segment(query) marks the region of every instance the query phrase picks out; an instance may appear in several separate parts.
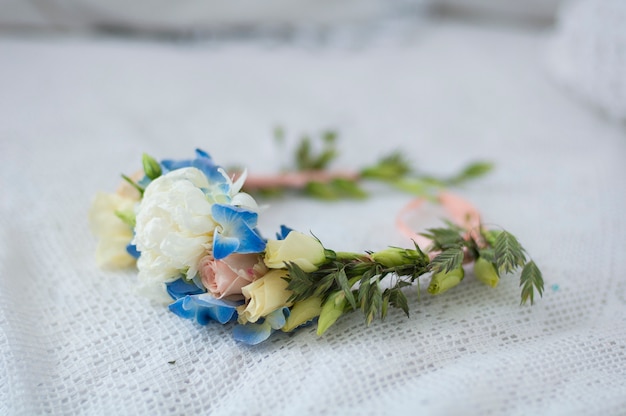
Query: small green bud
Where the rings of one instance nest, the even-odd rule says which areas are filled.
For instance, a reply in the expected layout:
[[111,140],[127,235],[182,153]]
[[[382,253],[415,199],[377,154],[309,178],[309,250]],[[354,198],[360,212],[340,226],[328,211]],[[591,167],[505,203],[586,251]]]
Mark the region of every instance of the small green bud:
[[499,275],[495,266],[489,261],[481,257],[480,257],[475,261],[473,270],[476,278],[485,284],[493,288],[497,286],[499,282]]
[[381,264],[386,267],[390,268],[414,263],[423,258],[420,253],[415,250],[396,247],[389,247],[385,249],[371,254],[371,258],[376,262]]
[[338,318],[343,314],[346,309],[347,304],[347,300],[343,291],[339,291],[331,294],[323,305],[321,311],[318,322],[317,335],[320,336],[335,323]]
[[464,269],[460,267],[447,272],[440,272],[433,275],[430,282],[428,289],[427,289],[430,294],[435,295],[443,293],[448,290],[456,286],[463,280],[464,276]]
[[143,169],[147,177],[153,180],[161,176],[162,172],[161,166],[159,164],[155,159],[148,155],[144,153],[142,159]]

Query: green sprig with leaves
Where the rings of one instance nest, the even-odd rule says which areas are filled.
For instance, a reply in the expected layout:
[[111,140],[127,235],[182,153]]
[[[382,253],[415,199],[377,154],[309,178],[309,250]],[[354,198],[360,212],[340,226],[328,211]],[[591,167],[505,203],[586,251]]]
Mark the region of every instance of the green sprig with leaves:
[[[246,192],[260,193],[266,196],[274,196],[290,191],[325,200],[332,200],[344,198],[365,198],[368,194],[362,185],[367,182],[377,182],[384,183],[396,189],[418,196],[430,196],[447,187],[460,186],[469,181],[479,178],[493,169],[492,163],[483,161],[473,162],[464,167],[458,172],[448,177],[440,177],[416,171],[400,151],[395,151],[372,164],[351,172],[332,170],[332,165],[339,157],[337,132],[327,129],[318,136],[305,135],[301,137],[295,149],[292,162],[279,174],[273,177],[274,180],[255,184],[249,180],[245,188]],[[278,127],[274,132],[277,145],[283,146],[285,142],[285,131]]]
[[446,227],[429,229],[424,235],[433,242],[425,252],[416,245],[411,249],[392,247],[376,252],[357,253],[337,252],[326,249],[326,262],[313,272],[305,272],[295,263],[288,264],[288,289],[293,292],[289,302],[304,302],[314,298],[318,298],[320,307],[317,333],[321,335],[345,313],[360,310],[364,315],[367,326],[375,319],[385,319],[390,306],[401,310],[409,317],[409,305],[404,289],[416,283],[419,291],[419,279],[430,274],[429,294],[438,295],[458,285],[465,278],[464,265],[474,262],[473,273],[476,279],[492,287],[496,286],[501,276],[513,274],[520,269],[521,303],[534,302],[535,291],[541,296],[543,292],[543,280],[541,272],[534,262],[528,258],[524,249],[515,237],[505,230],[491,231],[482,229],[474,235],[449,222]]

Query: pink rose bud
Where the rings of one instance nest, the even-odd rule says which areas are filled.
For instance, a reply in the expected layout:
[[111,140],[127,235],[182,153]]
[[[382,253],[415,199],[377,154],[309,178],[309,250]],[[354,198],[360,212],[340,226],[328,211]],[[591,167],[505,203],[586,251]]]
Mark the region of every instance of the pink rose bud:
[[236,300],[243,299],[242,288],[264,275],[268,269],[264,264],[262,258],[257,254],[238,254],[234,253],[221,260],[216,260],[209,256],[206,256],[201,259],[198,267],[202,282],[208,291],[215,297],[219,299],[226,298],[230,300]]

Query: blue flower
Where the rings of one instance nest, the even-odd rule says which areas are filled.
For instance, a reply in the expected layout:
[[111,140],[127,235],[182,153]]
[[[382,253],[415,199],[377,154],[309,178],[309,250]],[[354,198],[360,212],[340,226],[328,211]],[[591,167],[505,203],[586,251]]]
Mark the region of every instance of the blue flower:
[[214,163],[210,155],[201,149],[196,149],[196,159],[174,160],[167,159],[160,162],[164,174],[170,171],[187,167],[194,167],[200,169],[208,178],[212,177],[219,167],[219,166]]
[[236,306],[240,303],[230,302],[216,299],[208,294],[204,293],[195,295],[187,295],[178,299],[177,301],[169,305],[170,311],[183,318],[188,319],[195,320],[201,325],[205,325],[212,321],[216,321],[222,324],[227,323],[236,316]]
[[132,244],[128,244],[126,247],[126,249],[127,253],[136,259],[137,259],[140,257],[140,253],[137,249],[136,245]]
[[213,255],[215,259],[222,259],[233,253],[257,253],[265,250],[265,242],[254,228],[256,226],[258,215],[251,211],[238,207],[221,204],[214,204],[212,207],[212,214],[213,218],[219,225],[215,231],[213,245]]
[[204,293],[204,291],[196,285],[188,282],[181,278],[174,281],[166,284],[166,289],[169,295],[175,300],[182,298],[188,295],[194,295]]
[[289,308],[284,307],[276,310],[267,315],[264,319],[260,319],[255,323],[248,323],[244,325],[236,325],[233,331],[233,336],[235,340],[251,345],[255,345],[267,339],[275,330],[279,330],[284,326],[289,315]]
[[293,229],[284,225],[281,225],[280,228],[280,232],[276,233],[277,240],[284,240],[286,237]]

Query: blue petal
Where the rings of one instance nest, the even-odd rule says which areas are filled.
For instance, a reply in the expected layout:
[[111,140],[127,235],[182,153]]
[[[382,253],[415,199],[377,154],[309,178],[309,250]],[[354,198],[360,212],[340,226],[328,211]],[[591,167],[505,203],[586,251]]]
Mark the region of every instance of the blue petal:
[[138,259],[140,256],[140,252],[137,250],[136,245],[130,244],[129,243],[126,247],[126,251],[129,252],[127,253],[136,259]]
[[256,226],[258,217],[256,213],[240,207],[222,204],[214,204],[212,207],[212,215],[215,221],[223,225],[237,223],[243,223],[252,228]]
[[153,181],[149,177],[144,175],[143,178],[138,181],[137,182],[138,185],[144,189],[148,187],[147,186]]
[[214,298],[210,294],[188,295],[169,305],[169,310],[181,317],[188,319],[195,319],[199,324],[204,325],[213,320],[223,324],[228,322],[236,316],[236,303],[219,300]]
[[215,259],[223,258],[232,253],[257,253],[264,250],[266,244],[257,231],[252,228],[256,226],[258,215],[251,211],[241,208],[233,206],[221,204],[214,204],[212,207],[212,215],[215,221],[221,226],[222,230],[215,233],[213,250]]
[[[161,166],[164,171],[163,173],[178,169],[192,166],[202,170],[209,179],[217,171],[218,167],[213,161],[209,154],[200,149],[196,149],[196,158],[192,160],[191,159],[179,160],[170,160],[168,159],[161,161]],[[225,180],[223,178],[219,181]]]
[[256,323],[250,323],[243,325],[238,325],[233,328],[233,336],[236,341],[239,341],[249,345],[255,345],[266,340],[271,334],[273,332],[271,326],[266,322],[260,324]]
[[173,282],[166,284],[166,289],[169,295],[175,300],[179,299],[188,295],[192,295],[204,293],[204,291],[200,288],[194,284],[188,282],[181,278]]
[[222,259],[235,252],[239,248],[240,244],[239,239],[232,237],[224,236],[218,233],[214,233],[213,250],[213,255],[216,260]]
[[162,160],[160,163],[164,174],[170,171],[171,171],[187,167],[189,167],[193,164],[191,160],[181,160],[177,161],[173,160]]
[[291,231],[293,231],[293,229],[284,225],[281,225],[280,228],[280,232],[278,233],[276,233],[277,240],[284,240]]
[[276,330],[281,329],[285,325],[286,321],[290,314],[290,308],[284,307],[276,310],[265,316],[265,322],[269,324],[272,328]]
[[207,159],[212,161],[212,159],[210,155],[205,151],[201,149],[197,148],[196,150],[195,148],[196,157],[200,159]]

